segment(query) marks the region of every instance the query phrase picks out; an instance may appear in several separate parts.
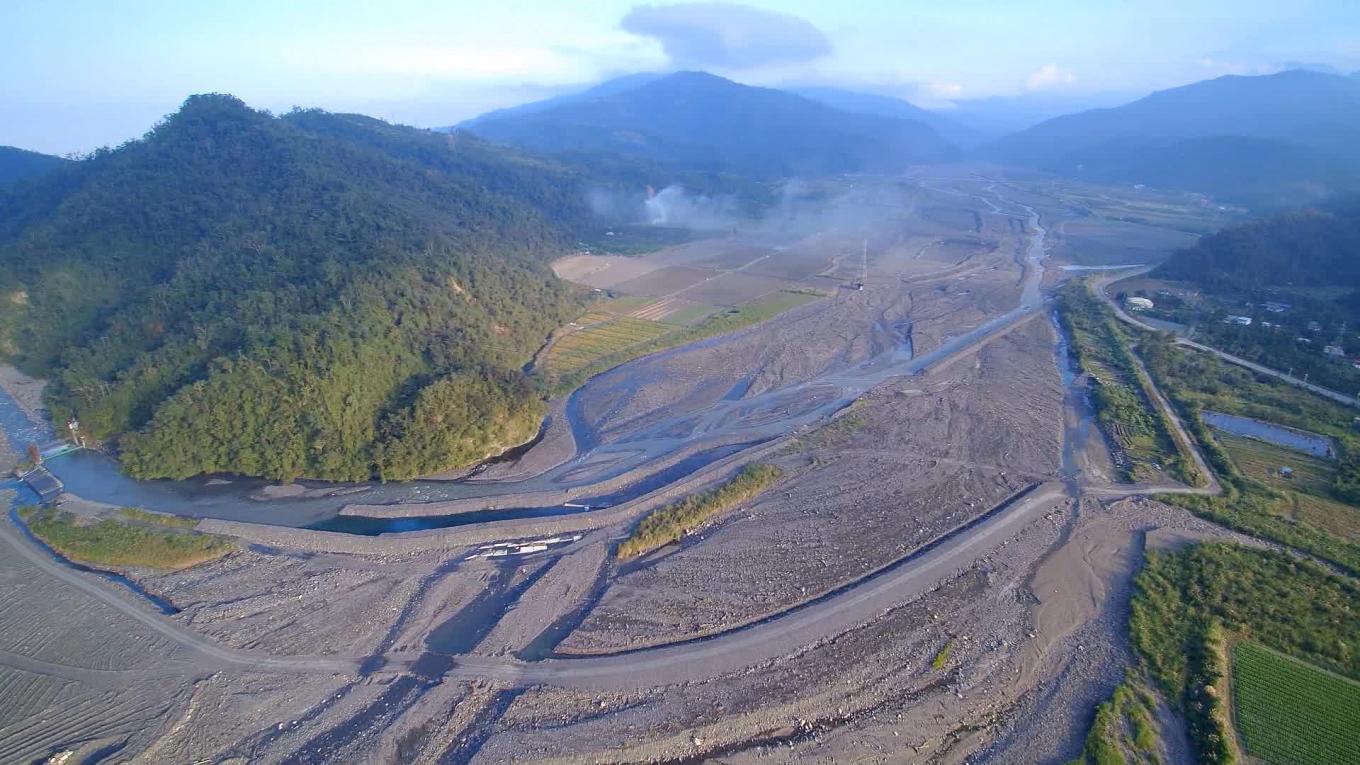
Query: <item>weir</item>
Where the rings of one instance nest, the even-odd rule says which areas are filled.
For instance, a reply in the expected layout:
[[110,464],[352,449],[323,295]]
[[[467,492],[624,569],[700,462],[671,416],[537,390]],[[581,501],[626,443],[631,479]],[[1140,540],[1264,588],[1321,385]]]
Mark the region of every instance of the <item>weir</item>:
[[19,476],[22,481],[39,496],[40,501],[44,503],[54,502],[64,489],[64,485],[43,464],[38,466]]

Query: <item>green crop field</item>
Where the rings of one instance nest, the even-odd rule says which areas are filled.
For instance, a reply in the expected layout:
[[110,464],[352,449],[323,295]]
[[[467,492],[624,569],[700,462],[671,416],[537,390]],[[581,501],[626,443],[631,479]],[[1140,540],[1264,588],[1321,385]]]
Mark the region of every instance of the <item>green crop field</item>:
[[1277,653],[1255,643],[1243,642],[1236,647],[1233,660],[1234,700],[1239,728],[1249,753],[1276,765],[1337,765],[1341,763],[1360,763],[1360,683],[1320,669],[1312,665]]
[[555,373],[568,373],[586,367],[598,360],[633,346],[653,340],[675,329],[670,325],[622,316],[613,317],[603,314],[592,313],[577,321],[585,327],[564,336],[553,345],[548,355],[548,367]]

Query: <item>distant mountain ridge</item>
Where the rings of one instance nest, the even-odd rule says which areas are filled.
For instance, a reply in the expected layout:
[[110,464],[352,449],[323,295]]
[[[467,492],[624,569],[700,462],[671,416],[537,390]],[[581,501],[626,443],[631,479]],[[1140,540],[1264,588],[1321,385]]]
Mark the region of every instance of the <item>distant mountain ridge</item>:
[[42,175],[70,163],[67,159],[8,146],[0,146],[0,187],[12,184],[20,180]]
[[635,89],[665,76],[661,73],[635,73],[610,79],[588,88],[540,100],[490,111],[455,125],[437,129],[449,133],[457,128],[474,131],[478,123],[524,116],[550,110],[557,107],[609,96]]
[[879,94],[831,87],[798,87],[787,91],[846,112],[866,114],[918,122],[931,128],[943,137],[961,148],[970,148],[998,135],[973,128],[952,120],[942,112],[925,109],[903,99]]
[[1126,105],[1059,117],[994,142],[983,150],[988,158],[1101,182],[1130,182],[1203,191],[1227,198],[1275,204],[1313,199],[1354,188],[1356,171],[1360,164],[1360,80],[1301,69],[1272,75],[1252,77],[1228,76],[1158,92]]
[[894,170],[919,162],[956,157],[958,149],[925,124],[889,117],[845,112],[788,92],[747,86],[702,72],[679,72],[599,95],[579,95],[562,101],[479,117],[466,125],[471,132],[494,141],[550,154],[593,153],[629,157],[673,167],[713,172],[731,172],[762,178]]

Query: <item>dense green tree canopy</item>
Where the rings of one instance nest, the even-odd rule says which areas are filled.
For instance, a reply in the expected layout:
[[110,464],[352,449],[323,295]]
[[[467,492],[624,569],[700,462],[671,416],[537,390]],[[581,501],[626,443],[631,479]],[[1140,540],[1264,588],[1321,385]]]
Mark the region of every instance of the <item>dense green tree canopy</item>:
[[49,404],[58,418],[74,413],[93,436],[118,443],[126,470],[141,478],[228,471],[284,479],[303,476],[358,480],[377,475],[402,477],[463,464],[534,434],[541,405],[519,371],[546,335],[578,309],[578,299],[550,273],[546,260],[564,250],[587,218],[577,171],[461,136],[396,127],[364,117],[302,110],[277,118],[222,95],[194,96],[145,137],[0,193],[0,352],[32,373],[50,377]]

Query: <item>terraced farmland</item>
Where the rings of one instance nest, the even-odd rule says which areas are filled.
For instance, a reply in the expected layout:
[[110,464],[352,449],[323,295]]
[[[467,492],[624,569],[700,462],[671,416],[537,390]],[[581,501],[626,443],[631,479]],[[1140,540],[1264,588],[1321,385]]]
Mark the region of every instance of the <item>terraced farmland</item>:
[[568,374],[588,366],[601,359],[633,346],[654,340],[674,329],[671,325],[600,312],[591,312],[577,321],[581,328],[567,334],[556,341],[549,352],[547,361],[549,369],[556,374]]
[[1235,648],[1233,666],[1234,692],[1237,722],[1248,751],[1274,765],[1335,765],[1339,763],[1360,763],[1360,683],[1320,669],[1310,664],[1282,655],[1252,642],[1242,642]]

